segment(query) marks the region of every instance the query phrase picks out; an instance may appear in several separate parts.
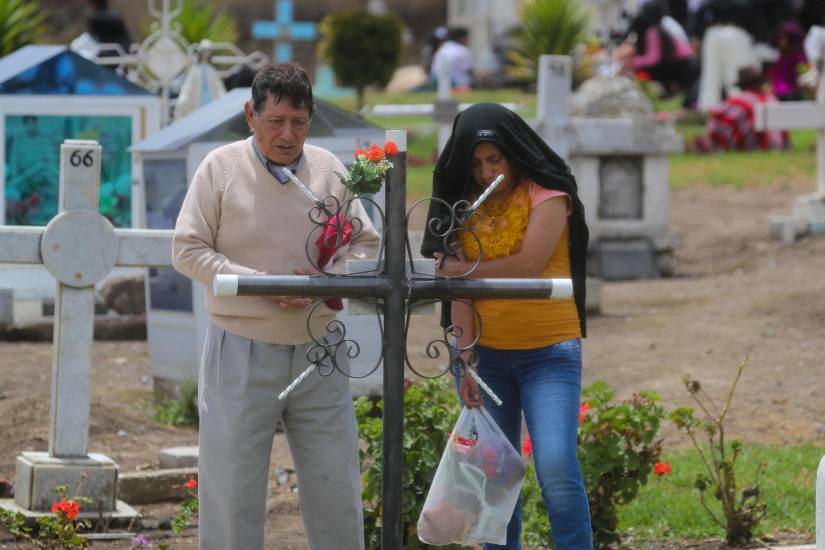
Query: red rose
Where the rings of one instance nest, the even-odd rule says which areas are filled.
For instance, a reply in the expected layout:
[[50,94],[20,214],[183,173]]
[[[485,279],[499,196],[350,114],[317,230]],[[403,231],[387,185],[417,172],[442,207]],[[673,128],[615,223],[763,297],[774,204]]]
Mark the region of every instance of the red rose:
[[653,474],[657,476],[670,475],[672,469],[670,463],[657,462],[653,468]]
[[373,144],[367,153],[367,157],[370,161],[374,162],[378,162],[384,158],[384,150],[377,145]]
[[584,423],[587,417],[588,412],[592,410],[592,407],[587,403],[585,402],[580,404],[579,411],[578,420],[579,424]]
[[197,480],[193,478],[187,481],[185,485],[186,489],[190,490],[194,490],[197,488],[198,484]]
[[522,455],[526,458],[532,457],[532,444],[531,439],[529,435],[527,435],[522,444]]
[[396,144],[391,140],[387,140],[384,146],[384,150],[387,156],[392,156],[398,154],[398,148]]

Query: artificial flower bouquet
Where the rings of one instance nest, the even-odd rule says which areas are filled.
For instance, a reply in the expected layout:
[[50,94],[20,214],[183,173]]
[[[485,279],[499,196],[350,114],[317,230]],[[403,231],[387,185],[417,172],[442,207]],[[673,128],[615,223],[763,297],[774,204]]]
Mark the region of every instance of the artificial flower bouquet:
[[[393,166],[392,162],[387,158],[398,153],[398,146],[392,141],[388,139],[383,148],[373,143],[368,150],[360,149],[355,150],[355,160],[345,175],[336,171],[337,176],[350,193],[344,212],[336,212],[327,220],[324,230],[316,241],[319,251],[318,266],[323,268],[332,261],[336,253],[345,246],[349,244],[353,230],[353,225],[348,217],[352,200],[363,194],[374,194],[380,190],[388,172]],[[343,309],[343,304],[340,298],[326,300],[326,304],[335,311]]]

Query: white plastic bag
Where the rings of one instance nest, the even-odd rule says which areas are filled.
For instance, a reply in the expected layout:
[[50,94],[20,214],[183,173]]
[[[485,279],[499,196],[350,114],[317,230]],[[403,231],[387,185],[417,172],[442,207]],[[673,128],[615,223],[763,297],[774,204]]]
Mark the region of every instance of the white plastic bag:
[[433,545],[486,543],[505,544],[507,527],[520,493],[526,467],[525,462],[484,408],[469,409],[465,407],[459,417],[442,456],[417,524],[418,537],[423,542]]

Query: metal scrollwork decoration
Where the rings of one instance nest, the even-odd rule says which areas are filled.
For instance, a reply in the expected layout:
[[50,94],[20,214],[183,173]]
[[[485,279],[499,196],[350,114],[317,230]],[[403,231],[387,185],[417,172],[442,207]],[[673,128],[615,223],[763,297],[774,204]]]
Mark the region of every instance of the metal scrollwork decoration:
[[[319,198],[293,174],[287,170],[285,174],[314,202],[307,214],[313,226],[305,240],[305,256],[318,274],[334,277],[352,277],[382,272],[386,241],[386,219],[382,207],[370,197],[349,195],[344,201],[332,195]],[[454,255],[459,253],[461,236],[468,235],[475,241],[479,254],[466,272],[453,278],[417,271],[409,236],[405,237],[405,254],[412,279],[469,278],[477,269],[483,257],[482,244],[476,232],[482,221],[477,208],[501,180],[500,176],[474,204],[464,199],[452,204],[435,197],[426,197],[415,202],[406,210],[407,228],[414,211],[423,204],[432,201],[439,202],[449,217],[428,219],[426,223],[427,230],[442,240],[443,249]],[[365,378],[376,372],[383,362],[383,351],[379,352],[374,364],[364,374],[354,375],[338,363],[342,352],[348,360],[359,358],[362,346],[348,336],[346,324],[337,318],[325,324],[326,335],[319,337],[313,319],[323,312],[324,300],[319,300],[310,307],[306,320],[306,327],[312,341],[305,354],[310,365],[278,396],[283,399],[310,374],[317,370],[320,376],[329,376],[336,372],[350,378]],[[424,355],[434,361],[444,356],[447,364],[433,372],[415,366],[410,359],[410,353],[404,353],[404,363],[409,371],[421,378],[432,379],[451,373],[472,376],[497,404],[498,398],[473,369],[479,361],[475,347],[481,337],[482,321],[480,313],[470,300],[457,300],[469,307],[473,318],[473,335],[468,344],[462,347],[457,344],[463,329],[455,324],[442,328],[442,336],[425,344]],[[364,228],[364,221],[357,217],[349,215],[355,200],[369,203],[381,222],[382,232],[377,259],[367,263],[369,269],[360,269],[343,274],[327,271],[334,257],[360,235]],[[409,333],[413,308],[435,304],[439,300],[423,300],[408,304],[405,325],[405,340]],[[377,318],[383,316],[381,306],[377,300],[369,300]],[[323,258],[319,250],[333,251],[332,255]],[[383,342],[383,328],[379,321],[380,338]]]

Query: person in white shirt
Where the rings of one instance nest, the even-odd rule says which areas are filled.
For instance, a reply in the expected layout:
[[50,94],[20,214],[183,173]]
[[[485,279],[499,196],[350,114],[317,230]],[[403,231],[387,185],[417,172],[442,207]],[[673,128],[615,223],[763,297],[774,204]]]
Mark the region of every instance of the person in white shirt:
[[444,65],[450,80],[451,88],[459,90],[468,90],[472,84],[472,76],[473,62],[470,50],[467,46],[469,39],[469,33],[465,28],[457,27],[449,30],[447,39],[441,46],[434,55],[431,70],[431,77],[436,83]]

